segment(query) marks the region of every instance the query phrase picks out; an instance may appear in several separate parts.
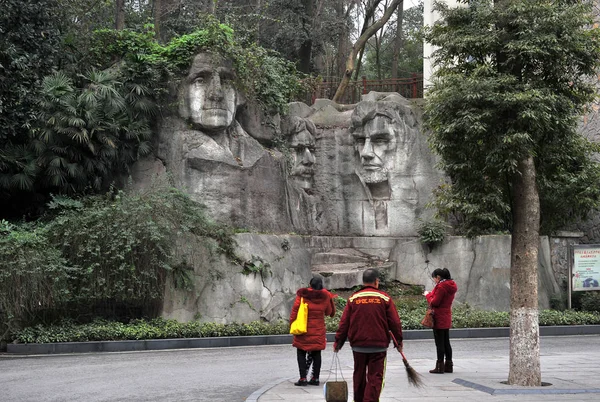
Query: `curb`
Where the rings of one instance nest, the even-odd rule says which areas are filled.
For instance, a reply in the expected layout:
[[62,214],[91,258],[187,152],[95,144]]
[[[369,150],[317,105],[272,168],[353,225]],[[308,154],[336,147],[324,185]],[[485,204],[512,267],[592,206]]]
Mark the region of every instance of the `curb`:
[[[255,346],[291,344],[293,335],[260,335],[254,336],[220,337],[141,340],[109,341],[79,342],[50,343],[46,344],[7,344],[7,354],[24,355],[110,352],[119,352],[198,348],[208,348],[242,346]],[[574,325],[572,326],[540,326],[540,336],[559,336],[600,334],[600,325]],[[498,328],[468,328],[452,329],[450,333],[450,338],[473,338],[508,337],[510,332],[509,327],[500,327]],[[432,330],[404,330],[403,334],[405,340],[433,339]],[[327,333],[327,342],[333,342],[335,333]]]
[[286,381],[291,379],[291,377],[289,378],[282,378],[275,381],[271,383],[266,385],[252,393],[246,400],[245,398],[245,402],[257,402],[260,397],[261,396],[269,390],[274,387]]

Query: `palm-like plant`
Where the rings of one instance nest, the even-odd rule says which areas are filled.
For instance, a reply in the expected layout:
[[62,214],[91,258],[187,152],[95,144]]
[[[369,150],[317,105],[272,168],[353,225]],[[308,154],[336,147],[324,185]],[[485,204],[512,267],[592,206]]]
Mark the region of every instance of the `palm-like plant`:
[[84,85],[81,89],[76,87],[71,79],[62,73],[56,73],[44,79],[39,102],[41,127],[35,134],[31,144],[37,155],[37,164],[41,170],[42,181],[44,185],[64,193],[80,192],[89,186],[96,191],[106,188],[115,174],[126,172],[128,167],[141,156],[149,153],[151,149],[149,140],[151,136],[150,121],[154,112],[154,105],[145,86],[131,82],[124,85],[112,71],[92,71],[80,77]]

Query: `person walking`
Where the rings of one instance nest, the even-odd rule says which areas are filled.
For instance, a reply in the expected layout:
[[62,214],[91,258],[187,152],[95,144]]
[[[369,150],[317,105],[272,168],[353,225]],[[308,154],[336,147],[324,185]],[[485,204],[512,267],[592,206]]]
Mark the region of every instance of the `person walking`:
[[[290,316],[290,324],[296,319],[302,297],[308,305],[308,316],[307,333],[300,335],[294,335],[292,346],[297,347],[297,358],[299,369],[300,377],[298,381],[293,384],[297,386],[319,385],[319,378],[321,366],[321,351],[326,348],[326,338],[325,315],[332,317],[335,315],[335,311],[334,296],[327,290],[323,288],[322,278],[318,277],[313,277],[310,282],[308,288],[299,288]],[[307,382],[307,376],[312,363],[312,378]]]
[[334,352],[339,352],[348,338],[353,352],[354,363],[353,384],[354,402],[378,402],[382,391],[385,373],[387,350],[390,343],[390,331],[398,342],[397,350],[402,351],[402,331],[400,318],[392,298],[385,292],[379,289],[379,272],[375,269],[367,269],[363,274],[363,287],[352,295],[348,300],[335,336]]
[[433,312],[434,322],[433,331],[437,354],[437,359],[435,368],[429,371],[431,373],[440,374],[453,372],[452,349],[450,342],[449,333],[452,323],[452,304],[457,290],[457,286],[454,280],[452,280],[449,270],[446,268],[438,269],[433,270],[432,276],[435,286],[431,292],[425,291],[423,294],[426,298],[429,305]]

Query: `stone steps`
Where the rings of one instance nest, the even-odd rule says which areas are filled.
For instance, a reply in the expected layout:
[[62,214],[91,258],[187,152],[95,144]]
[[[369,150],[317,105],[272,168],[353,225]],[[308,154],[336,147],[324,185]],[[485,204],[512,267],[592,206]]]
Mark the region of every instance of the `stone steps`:
[[357,253],[334,252],[330,252],[316,253],[313,257],[312,262],[313,266],[332,264],[355,263],[361,263],[368,264],[372,260],[372,256],[365,255],[354,250]]
[[389,261],[376,266],[373,266],[356,263],[337,264],[317,266],[313,267],[313,274],[317,274],[322,275],[324,287],[328,289],[350,289],[362,284],[362,276],[365,269],[373,267],[381,271],[387,271],[391,273],[395,272],[396,266],[396,262],[391,262]]

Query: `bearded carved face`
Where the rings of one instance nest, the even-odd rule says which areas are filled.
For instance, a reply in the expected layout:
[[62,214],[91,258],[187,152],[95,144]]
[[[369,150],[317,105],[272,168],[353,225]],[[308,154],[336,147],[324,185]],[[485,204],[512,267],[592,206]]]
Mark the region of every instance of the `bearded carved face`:
[[234,122],[236,110],[240,103],[240,97],[234,85],[234,73],[231,62],[211,53],[199,53],[194,59],[183,87],[183,101],[180,108],[180,114],[198,129],[209,132],[222,131],[229,127]]
[[289,144],[290,148],[292,149],[293,167],[290,175],[300,188],[306,190],[310,190],[313,185],[315,157],[314,158],[315,144],[315,140],[314,135],[315,129],[311,122],[299,118],[295,118]]

